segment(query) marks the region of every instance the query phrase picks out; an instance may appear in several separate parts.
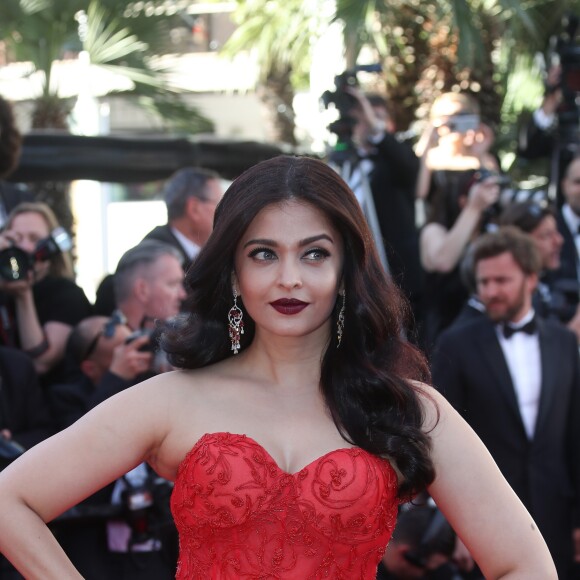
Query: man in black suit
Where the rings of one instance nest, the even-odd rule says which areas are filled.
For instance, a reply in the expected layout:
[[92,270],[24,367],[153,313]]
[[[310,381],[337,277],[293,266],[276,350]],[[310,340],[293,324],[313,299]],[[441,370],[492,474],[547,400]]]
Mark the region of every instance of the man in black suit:
[[578,282],[580,278],[579,258],[580,236],[580,157],[575,157],[566,168],[561,184],[565,202],[558,215],[558,228],[564,239],[564,242],[560,258],[561,264],[558,274],[559,279],[569,279]]
[[152,239],[170,244],[179,250],[183,256],[183,265],[185,271],[210,236],[213,226],[213,218],[216,206],[223,194],[222,188],[218,174],[210,170],[191,167],[186,167],[175,172],[166,183],[164,190],[164,199],[167,207],[168,223],[157,227],[147,234],[144,239]]
[[[166,183],[164,189],[164,199],[167,207],[168,223],[156,227],[145,236],[144,240],[160,241],[175,248],[181,254],[183,270],[187,271],[189,266],[209,237],[213,228],[213,219],[216,207],[223,194],[223,190],[219,175],[215,172],[207,169],[188,167],[179,170],[172,175]],[[110,316],[116,306],[113,288],[113,276],[109,274],[102,281],[96,292],[95,313],[99,315]]]
[[537,249],[529,236],[513,227],[505,227],[496,232],[483,235],[475,243],[473,254],[478,294],[488,314],[461,327],[451,328],[442,334],[433,357],[433,381],[484,442],[505,477],[530,512],[548,544],[562,580],[576,578],[571,569],[574,557],[580,556],[580,522],[577,503],[580,498],[580,359],[575,335],[559,323],[537,318],[532,307],[532,295],[537,283],[541,262]]

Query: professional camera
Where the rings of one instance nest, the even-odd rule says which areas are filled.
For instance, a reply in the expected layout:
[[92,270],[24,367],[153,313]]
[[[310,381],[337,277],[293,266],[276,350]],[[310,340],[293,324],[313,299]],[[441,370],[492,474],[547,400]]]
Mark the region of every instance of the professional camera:
[[71,249],[72,245],[71,239],[67,232],[61,227],[56,227],[48,237],[39,241],[34,251],[30,254],[15,246],[10,247],[0,251],[0,278],[7,281],[16,281],[27,278],[28,273],[33,267],[36,262],[44,262],[49,260],[54,256]]
[[496,222],[506,204],[513,200],[514,195],[515,195],[511,180],[508,176],[483,168],[481,168],[474,172],[472,183],[479,183],[493,176],[500,189],[500,194],[499,199],[486,209],[482,216],[481,231],[488,231],[493,230]]
[[476,114],[465,113],[461,113],[449,117],[441,126],[447,127],[450,132],[455,132],[463,134],[467,133],[470,131],[474,131],[478,129],[481,123],[480,116]]
[[558,36],[551,39],[551,55],[550,59],[553,64],[559,64],[561,69],[559,86],[547,87],[547,91],[561,89],[563,98],[558,113],[558,131],[560,139],[566,142],[577,142],[579,137],[580,115],[578,100],[580,93],[580,46],[577,41],[577,33],[580,19],[574,14],[568,14],[563,18],[562,25],[563,32]]
[[132,342],[136,339],[142,336],[148,336],[150,340],[137,349],[141,352],[154,352],[156,349],[158,341],[158,333],[156,333],[154,329],[139,329],[134,331],[129,335],[125,338],[125,344],[128,344]]
[[339,113],[339,118],[328,126],[329,130],[337,135],[339,143],[350,143],[352,139],[352,133],[356,120],[350,113],[357,104],[357,99],[346,91],[347,87],[357,87],[359,83],[357,77],[357,72],[381,72],[382,68],[380,64],[372,64],[368,65],[357,65],[351,70],[347,70],[336,76],[334,80],[335,90],[331,91],[327,90],[322,94],[321,99],[326,109],[332,104]]

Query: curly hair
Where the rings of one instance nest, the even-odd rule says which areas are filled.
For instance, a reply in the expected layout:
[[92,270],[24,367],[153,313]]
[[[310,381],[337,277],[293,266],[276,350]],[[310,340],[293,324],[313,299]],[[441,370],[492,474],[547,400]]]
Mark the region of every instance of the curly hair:
[[0,178],[4,178],[14,171],[18,163],[20,156],[22,139],[19,131],[17,128],[12,108],[9,102],[0,96]]
[[[430,457],[430,437],[423,431],[424,413],[413,379],[429,381],[429,372],[423,355],[402,337],[402,319],[409,306],[397,287],[385,274],[378,257],[371,233],[355,196],[337,173],[323,162],[305,157],[279,156],[256,165],[239,176],[229,188],[216,209],[213,232],[186,275],[186,316],[165,332],[162,343],[171,363],[180,368],[199,368],[232,356],[228,336],[227,315],[232,303],[232,277],[236,247],[251,222],[264,207],[296,200],[312,205],[326,215],[343,238],[344,248],[343,284],[346,295],[346,325],[340,348],[333,332],[323,357],[321,371],[321,391],[336,425],[345,440],[370,452],[393,461],[404,477],[398,491],[402,498],[425,488],[434,479],[434,467]],[[243,309],[243,296],[241,305],[246,323],[241,342],[242,349],[251,343],[255,330],[254,323]],[[337,301],[331,318],[336,325],[341,300]]]

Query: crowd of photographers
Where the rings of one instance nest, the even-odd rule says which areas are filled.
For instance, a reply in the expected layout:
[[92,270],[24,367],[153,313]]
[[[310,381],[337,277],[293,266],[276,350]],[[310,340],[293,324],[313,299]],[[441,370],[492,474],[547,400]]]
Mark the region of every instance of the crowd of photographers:
[[[580,159],[572,155],[558,176],[560,197],[521,191],[503,175],[494,152],[494,136],[472,94],[446,93],[433,102],[426,127],[414,144],[399,138],[388,101],[376,95],[365,95],[354,85],[340,88],[347,97],[342,123],[335,127],[344,148],[329,159],[349,182],[366,213],[390,274],[409,299],[412,313],[406,325],[408,338],[418,344],[434,362],[436,385],[445,395],[447,375],[436,370],[441,361],[440,346],[454,330],[488,322],[494,330],[516,321],[518,311],[562,328],[557,340],[580,342]],[[19,138],[8,103],[0,102],[0,469],[29,447],[71,424],[100,402],[151,375],[170,369],[156,345],[156,334],[179,313],[184,297],[183,272],[210,235],[213,213],[222,193],[218,174],[188,167],[168,179],[164,191],[169,223],[150,232],[144,241],[124,254],[115,273],[104,280],[92,305],[74,280],[70,239],[48,207],[4,180],[18,163]],[[144,463],[54,522],[54,533],[86,579],[174,578],[177,551],[176,538],[167,505],[172,483],[159,479]],[[379,578],[481,578],[467,551],[429,500],[422,506],[407,506],[379,570]],[[572,365],[566,399],[565,429],[548,442],[552,462],[559,461],[567,480],[558,482],[571,513],[568,523],[559,522],[566,546],[558,552],[560,578],[573,578],[572,560],[580,561],[580,454],[576,456],[575,428],[567,425],[580,417],[574,414],[580,397],[580,361],[576,351],[574,359],[554,364]],[[527,419],[531,408],[534,423],[545,398],[545,369],[554,362],[543,352],[542,331],[538,342],[517,349],[521,367],[529,353],[536,365],[534,397],[511,359],[509,348],[498,335],[516,412]],[[553,154],[558,138],[559,72],[556,68],[548,79],[546,98],[523,133],[519,154],[531,158]],[[490,296],[480,267],[505,254],[513,255],[513,264],[501,264],[490,275],[498,287],[509,277],[522,275],[526,285]],[[529,245],[537,267],[529,272],[518,261],[520,242],[510,231],[515,227]],[[522,455],[533,454],[538,432],[528,428]],[[0,556],[0,580],[21,578]],[[503,249],[483,255],[480,245],[495,244]],[[538,509],[524,491],[521,498],[533,514]],[[471,386],[467,377],[460,387],[467,394]],[[507,307],[501,317],[494,314],[502,304]],[[416,214],[417,207],[424,207],[424,219]]]

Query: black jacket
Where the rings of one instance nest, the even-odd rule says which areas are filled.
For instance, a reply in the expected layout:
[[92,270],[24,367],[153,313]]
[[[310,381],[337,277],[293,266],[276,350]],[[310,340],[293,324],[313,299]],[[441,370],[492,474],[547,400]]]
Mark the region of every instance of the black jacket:
[[575,335],[559,323],[538,319],[538,326],[542,373],[540,403],[533,440],[529,440],[525,431],[510,373],[493,324],[488,317],[482,317],[465,325],[448,329],[441,336],[432,361],[433,382],[482,439],[508,482],[526,506],[540,528],[559,570],[561,580],[568,578],[565,569],[572,559],[571,533],[573,527],[579,527],[578,502],[580,495],[580,359]]

